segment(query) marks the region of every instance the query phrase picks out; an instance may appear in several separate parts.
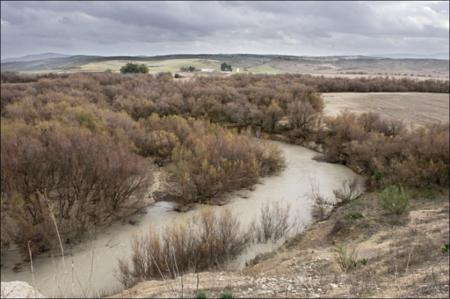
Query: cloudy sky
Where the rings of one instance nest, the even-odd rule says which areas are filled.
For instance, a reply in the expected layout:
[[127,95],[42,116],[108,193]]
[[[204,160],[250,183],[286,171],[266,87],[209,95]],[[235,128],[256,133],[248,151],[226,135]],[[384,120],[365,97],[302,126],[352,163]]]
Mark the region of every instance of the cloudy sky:
[[48,52],[72,54],[125,55],[153,55],[179,53],[239,53],[317,55],[336,55],[410,53],[425,55],[432,53],[449,53],[449,2],[430,1],[422,2],[192,2],[45,2],[41,1],[7,2],[1,1],[1,58]]

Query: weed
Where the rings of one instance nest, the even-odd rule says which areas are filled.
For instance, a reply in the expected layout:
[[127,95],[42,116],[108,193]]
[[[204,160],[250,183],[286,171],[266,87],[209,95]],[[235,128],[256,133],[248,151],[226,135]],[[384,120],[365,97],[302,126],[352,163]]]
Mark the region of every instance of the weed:
[[409,204],[409,195],[401,186],[391,185],[393,186],[386,187],[380,194],[381,203],[383,208],[392,214],[399,215],[403,214],[406,210]]
[[343,272],[349,272],[355,269],[361,265],[366,265],[367,263],[367,259],[363,259],[359,260],[357,258],[357,254],[355,249],[353,249],[349,251],[347,249],[344,245],[340,245],[335,247],[335,260],[338,265]]
[[196,299],[207,299],[207,296],[204,292],[200,291],[201,292],[197,292],[195,296]]
[[223,292],[219,297],[221,299],[233,299],[234,297],[232,293],[227,291]]

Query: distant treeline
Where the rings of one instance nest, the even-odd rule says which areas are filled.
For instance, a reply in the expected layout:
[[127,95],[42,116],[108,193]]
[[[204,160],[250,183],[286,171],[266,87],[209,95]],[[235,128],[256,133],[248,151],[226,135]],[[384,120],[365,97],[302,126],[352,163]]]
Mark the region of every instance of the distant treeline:
[[[386,76],[346,78],[348,77],[330,77],[294,74],[274,75],[249,75],[235,74],[234,76],[225,78],[215,77],[208,77],[207,80],[216,81],[226,80],[231,83],[236,80],[241,81],[244,75],[247,81],[261,80],[261,77],[275,76],[283,81],[299,82],[305,85],[313,87],[319,92],[424,92],[449,93],[449,81],[432,79],[422,80],[418,80],[406,78],[397,78]],[[42,74],[21,74],[13,72],[1,72],[1,83],[18,83],[35,82],[43,78],[67,78],[70,74],[56,74],[52,73]],[[190,66],[188,67],[196,69]]]

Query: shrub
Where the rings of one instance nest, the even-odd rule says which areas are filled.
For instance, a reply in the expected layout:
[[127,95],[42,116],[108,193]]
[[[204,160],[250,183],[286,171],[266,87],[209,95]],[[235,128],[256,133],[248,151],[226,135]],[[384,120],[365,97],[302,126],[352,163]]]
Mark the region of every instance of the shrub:
[[219,214],[213,213],[210,209],[206,209],[201,212],[199,219],[192,218],[184,224],[166,228],[160,234],[152,232],[143,237],[135,237],[133,244],[131,265],[123,259],[119,260],[120,280],[127,288],[140,280],[173,278],[189,271],[197,272],[219,266],[242,252],[251,239],[249,233],[242,231],[239,223],[229,211],[225,210]]
[[120,72],[123,73],[148,73],[149,70],[147,66],[144,64],[127,63],[125,66],[121,67]]
[[408,206],[409,202],[409,194],[402,187],[393,185],[392,186],[386,187],[380,194],[381,203],[383,208],[389,212],[394,214],[399,215],[403,214]]
[[230,72],[232,71],[232,67],[231,65],[226,63],[227,62],[223,62],[221,65],[221,71],[230,71]]
[[342,188],[338,190],[334,190],[333,192],[336,198],[342,203],[346,203],[355,199],[359,197],[362,193],[363,192],[360,180],[357,178],[353,178],[353,179],[344,181],[343,184]]
[[201,292],[197,292],[195,296],[196,299],[207,299],[207,297],[206,293],[199,291]]
[[259,176],[263,176],[278,170],[284,164],[279,151],[268,149],[262,144],[256,144],[247,137],[234,134],[218,127],[211,126],[217,132],[201,135],[191,134],[184,143],[175,147],[172,153],[172,162],[170,170],[180,187],[181,197],[188,202],[202,202],[218,197],[226,192],[251,186],[257,182]]
[[336,246],[334,250],[335,252],[335,260],[338,265],[343,272],[349,272],[357,268],[362,265],[366,265],[367,261],[366,259],[357,260],[357,254],[355,249],[353,249],[349,251],[348,250],[344,245],[339,245],[341,246]]
[[291,223],[289,215],[290,205],[282,205],[278,202],[274,202],[271,204],[266,204],[261,207],[260,214],[259,222],[253,222],[251,226],[255,237],[255,241],[265,243],[269,241],[275,242],[286,236],[289,231],[293,228],[293,223]]
[[2,125],[1,144],[1,161],[2,207],[13,224],[8,233],[27,257],[27,242],[32,239],[32,248],[35,253],[52,248],[56,239],[52,218],[55,217],[63,239],[68,242],[77,238],[92,226],[109,222],[123,213],[130,213],[141,204],[134,196],[147,185],[145,164],[142,158],[129,152],[126,147],[113,143],[108,137],[96,135],[85,129],[68,127],[65,128],[55,123],[42,123],[37,128],[18,123],[6,123]]
[[233,299],[234,297],[232,293],[230,292],[223,292],[220,296],[219,298],[224,299]]
[[193,66],[189,65],[187,66],[182,66],[180,69],[181,72],[194,72],[198,70]]
[[442,186],[448,186],[449,182],[448,170],[449,152],[449,124],[441,124],[431,125],[407,131],[402,124],[395,121],[384,120],[375,114],[364,114],[360,116],[345,112],[334,118],[327,118],[325,122],[327,127],[322,134],[322,142],[326,161],[343,163],[359,173],[367,174],[370,178],[369,184],[376,187],[382,187],[393,184],[400,184],[413,187]]

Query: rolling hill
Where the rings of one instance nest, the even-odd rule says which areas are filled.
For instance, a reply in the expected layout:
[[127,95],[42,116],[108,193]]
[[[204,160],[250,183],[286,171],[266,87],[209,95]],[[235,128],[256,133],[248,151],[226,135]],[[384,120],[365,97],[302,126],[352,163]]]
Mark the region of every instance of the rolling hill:
[[60,54],[52,55],[47,54],[33,55],[15,61],[7,60],[1,62],[1,71],[10,71],[32,73],[63,72],[101,72],[108,71],[118,72],[121,66],[128,62],[145,63],[149,68],[151,73],[168,72],[179,72],[182,66],[192,65],[199,69],[205,69],[220,71],[220,64],[225,61],[233,66],[233,72],[265,73],[269,74],[282,73],[294,73],[320,75],[345,76],[392,76],[422,78],[433,78],[448,79],[449,73],[449,60],[433,59],[387,58],[360,56],[336,56],[316,57],[272,55],[236,54],[190,54],[155,56],[97,56],[79,55],[67,56]]

